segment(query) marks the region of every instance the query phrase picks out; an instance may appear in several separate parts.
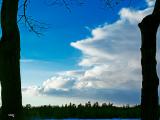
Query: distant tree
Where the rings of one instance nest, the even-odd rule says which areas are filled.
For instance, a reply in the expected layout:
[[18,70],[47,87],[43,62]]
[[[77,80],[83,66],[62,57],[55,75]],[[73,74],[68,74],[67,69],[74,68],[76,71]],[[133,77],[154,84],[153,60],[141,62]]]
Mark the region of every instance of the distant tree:
[[102,107],[106,108],[107,106],[107,104],[106,103],[102,103]]
[[114,104],[109,102],[108,106],[110,107],[114,106],[112,105]]
[[27,109],[31,109],[32,105],[31,107],[31,104],[28,104],[24,107]]
[[80,104],[76,107],[81,108],[84,106],[81,104]]
[[91,107],[91,102],[89,100],[85,105],[85,107]]
[[68,107],[67,103],[66,105],[65,103],[65,107]]
[[93,105],[93,107],[99,107],[99,103],[97,102],[96,101]]

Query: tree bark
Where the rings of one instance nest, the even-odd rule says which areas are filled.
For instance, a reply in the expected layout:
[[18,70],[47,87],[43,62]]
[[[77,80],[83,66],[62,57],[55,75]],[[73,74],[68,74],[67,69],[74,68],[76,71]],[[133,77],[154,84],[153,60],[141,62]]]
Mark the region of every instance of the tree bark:
[[0,43],[0,74],[1,88],[2,106],[2,110],[1,119],[4,120],[8,120],[12,118],[13,116],[14,120],[22,120],[22,102],[21,87],[20,68],[20,36],[18,27],[17,22],[18,1],[19,0],[3,0],[2,2],[1,15],[1,21],[2,35]]
[[159,120],[158,109],[158,92],[159,80],[157,75],[156,66],[157,62],[156,61],[156,37],[157,31],[159,24],[159,20],[160,22],[159,16],[156,14],[153,14],[146,16],[139,25],[139,27],[141,31],[142,42],[141,51],[141,57],[142,75],[142,82],[141,107],[141,116],[142,120]]

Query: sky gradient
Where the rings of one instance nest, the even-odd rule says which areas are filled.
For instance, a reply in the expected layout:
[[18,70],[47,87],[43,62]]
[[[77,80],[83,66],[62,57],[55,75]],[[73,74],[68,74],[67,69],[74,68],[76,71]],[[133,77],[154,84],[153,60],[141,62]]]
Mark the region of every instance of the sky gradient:
[[[140,104],[141,75],[140,56],[140,32],[137,25],[142,19],[145,16],[152,11],[154,1],[148,0],[134,0],[130,3],[126,0],[123,1],[114,7],[112,8],[104,5],[102,1],[96,0],[90,1],[88,0],[82,5],[75,3],[69,5],[71,12],[62,4],[54,5],[50,5],[50,1],[44,0],[31,0],[28,6],[27,15],[31,16],[35,19],[48,24],[49,29],[40,31],[44,34],[40,36],[38,36],[33,33],[28,31],[24,24],[20,22],[19,24],[21,35],[21,70],[22,82],[23,104],[40,105],[48,104],[55,105],[59,105],[71,102],[78,103],[83,103],[88,101],[111,102],[118,105],[125,104]],[[159,57],[158,55],[158,74],[159,72]],[[21,14],[21,9],[18,13]]]

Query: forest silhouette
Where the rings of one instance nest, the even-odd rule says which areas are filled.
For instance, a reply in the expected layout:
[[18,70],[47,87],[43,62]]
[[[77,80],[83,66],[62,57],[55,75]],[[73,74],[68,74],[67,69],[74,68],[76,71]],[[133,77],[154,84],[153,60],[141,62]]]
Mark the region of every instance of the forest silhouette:
[[81,104],[77,105],[72,103],[63,105],[61,106],[54,106],[48,105],[36,107],[33,107],[29,104],[27,104],[24,108],[24,115],[28,118],[26,119],[37,118],[41,118],[39,119],[46,118],[44,119],[53,118],[59,119],[68,118],[82,118],[80,119],[87,118],[91,119],[102,118],[140,118],[140,105],[131,106],[127,105],[125,105],[121,107],[114,106],[112,103],[104,103],[100,104],[97,102],[93,103],[92,105],[90,101],[83,105]]

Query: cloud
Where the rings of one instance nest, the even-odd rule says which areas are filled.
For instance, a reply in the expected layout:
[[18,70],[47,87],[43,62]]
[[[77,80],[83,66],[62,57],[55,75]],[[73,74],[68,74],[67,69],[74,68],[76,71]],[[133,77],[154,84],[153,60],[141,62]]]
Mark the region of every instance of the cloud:
[[66,90],[71,89],[72,85],[73,87],[75,83],[75,78],[74,77],[70,77],[64,76],[60,75],[62,76],[54,76],[51,78],[43,82],[43,87],[45,92],[50,90],[51,89],[59,90],[68,91]]
[[140,22],[144,16],[148,14],[151,10],[152,9],[148,9],[141,11],[136,11],[125,8],[124,8],[119,12],[120,18],[121,19],[112,24],[105,24],[96,28],[92,30],[92,36],[88,38],[74,42],[71,43],[71,47],[72,46],[81,51],[83,55],[82,59],[79,64],[80,66],[84,67],[88,67],[80,81],[77,85],[77,86],[82,88],[88,86],[95,88],[106,88],[113,89],[118,87],[119,88],[123,89],[134,88],[132,89],[140,88],[141,83],[140,66],[140,32],[138,26],[137,26],[139,21]]
[[130,22],[131,24],[135,24],[135,25],[141,21],[144,17],[145,16],[151,13],[153,8],[154,7],[150,7],[144,10],[142,10],[136,11],[132,9],[122,8],[120,12],[119,12],[121,19],[122,20],[126,20]]
[[140,94],[138,90],[128,90],[128,91],[120,89],[96,89],[90,88],[86,89],[87,88],[83,89],[71,89],[67,91],[59,90],[57,90],[53,89],[45,93],[46,95],[53,96],[53,95],[57,97],[57,96],[60,97],[58,96],[69,98],[76,98],[87,99],[87,101],[93,99],[93,100],[102,101],[112,102],[118,104],[132,104],[139,103],[140,101]]
[[148,5],[149,6],[153,6],[155,4],[155,0],[146,0],[146,1]]
[[37,86],[30,86],[26,88],[22,88],[22,91],[23,95],[28,96],[40,96],[41,90],[42,92],[42,88]]
[[[140,100],[141,78],[142,79],[141,73],[140,56],[140,47],[141,40],[140,35],[140,31],[138,27],[138,23],[142,20],[142,18],[151,12],[152,8],[151,7],[144,10],[133,10],[126,8],[121,9],[119,13],[120,17],[121,18],[114,23],[110,24],[106,23],[91,30],[91,36],[71,43],[71,46],[81,51],[82,55],[80,62],[78,64],[81,68],[78,70],[73,70],[69,71],[61,72],[47,80],[43,82],[42,87],[32,87],[24,89],[22,93],[30,93],[44,95],[63,97],[71,97],[91,99],[111,101],[120,104],[128,104],[126,103],[135,104],[139,104]],[[34,90],[31,92],[29,91]]]

